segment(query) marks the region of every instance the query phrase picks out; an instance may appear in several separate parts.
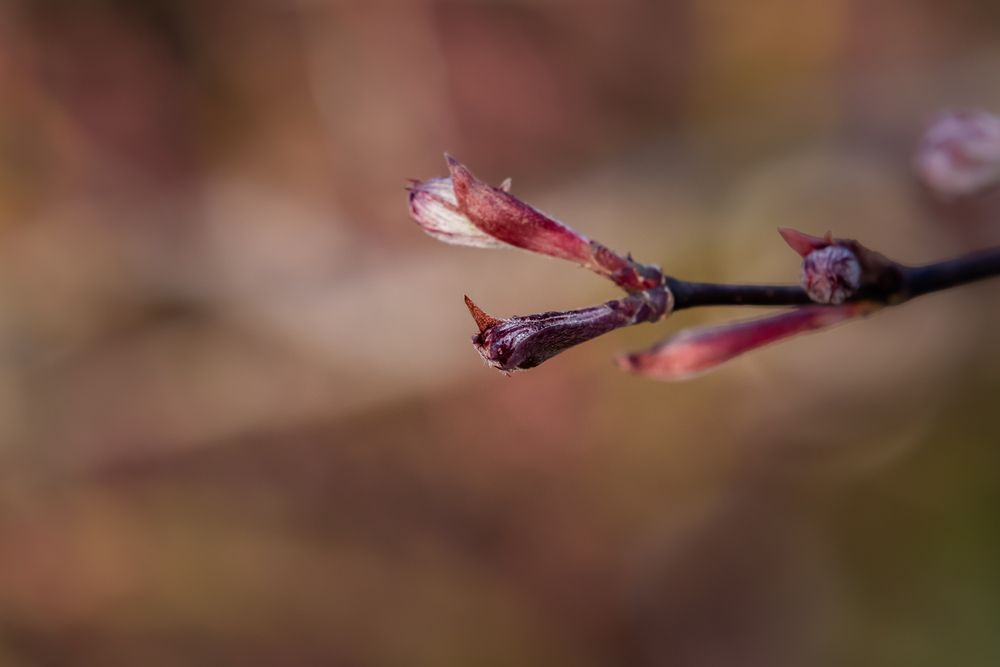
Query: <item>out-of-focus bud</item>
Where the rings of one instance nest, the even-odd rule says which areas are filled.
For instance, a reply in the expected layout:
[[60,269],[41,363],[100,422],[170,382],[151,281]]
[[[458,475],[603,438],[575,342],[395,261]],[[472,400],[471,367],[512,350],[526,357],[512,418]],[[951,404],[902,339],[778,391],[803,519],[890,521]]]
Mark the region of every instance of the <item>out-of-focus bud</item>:
[[565,350],[615,329],[644,322],[656,322],[672,309],[672,297],[669,291],[660,288],[643,292],[635,292],[624,298],[587,308],[563,312],[552,312],[501,319],[487,315],[466,296],[465,301],[480,331],[471,338],[475,348],[490,366],[505,372],[532,368]]
[[914,161],[915,168],[922,182],[934,193],[945,200],[975,194],[1000,184],[1000,117],[980,110],[954,110],[942,113],[929,124],[920,143]]
[[425,181],[412,181],[409,190],[409,209],[411,217],[416,221],[426,233],[440,241],[451,244],[485,248],[509,247],[508,245],[482,231],[473,224],[466,215],[459,210],[451,178],[436,178]]
[[445,242],[480,247],[512,246],[534,252],[575,262],[610,279],[627,291],[643,291],[661,286],[664,278],[658,268],[636,262],[629,257],[623,257],[521,201],[509,193],[510,184],[507,180],[498,188],[479,181],[462,163],[446,155],[451,177],[413,183],[410,189],[410,214],[427,233]]
[[790,228],[780,228],[779,233],[790,246],[803,257],[801,280],[802,287],[814,302],[824,304],[840,304],[857,295],[878,300],[889,300],[885,297],[903,298],[899,289],[901,278],[900,266],[879,253],[867,248],[855,240],[833,238],[829,232],[823,237],[816,237]]
[[868,303],[852,303],[838,306],[809,306],[762,318],[732,323],[714,327],[692,329],[680,332],[648,350],[619,357],[618,364],[622,369],[647,377],[664,380],[683,380],[712,369],[725,362],[746,352],[807,332],[829,327],[876,310],[878,306]]
[[842,246],[832,245],[811,252],[803,258],[801,283],[804,289],[813,301],[824,304],[841,304],[857,292],[861,283],[861,268],[858,260],[852,251]]

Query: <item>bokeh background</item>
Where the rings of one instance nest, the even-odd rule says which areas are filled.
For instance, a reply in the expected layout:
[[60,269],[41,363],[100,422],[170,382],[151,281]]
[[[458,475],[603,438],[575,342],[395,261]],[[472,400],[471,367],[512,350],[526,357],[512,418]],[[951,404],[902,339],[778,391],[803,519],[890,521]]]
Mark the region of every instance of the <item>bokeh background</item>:
[[685,311],[658,325],[619,331],[509,379],[484,367],[472,348],[464,292],[497,316],[579,307],[616,296],[608,283],[574,266],[522,253],[447,247],[423,235],[406,215],[405,178],[442,175],[447,149],[492,183],[512,175],[515,193],[593,237],[691,280],[794,282],[799,261],[774,232],[779,225],[857,238],[903,262],[931,261],[1000,242],[1000,198],[943,205],[914,183],[910,159],[924,124],[939,110],[960,105],[1000,110],[1000,10],[995,2],[881,1],[295,0],[5,0],[0,3],[0,665],[670,665],[674,666],[995,665],[1000,663],[1000,284],[982,284],[930,296],[866,320],[753,353],[687,384],[661,384],[620,374],[610,359],[688,326],[759,314],[760,309]]

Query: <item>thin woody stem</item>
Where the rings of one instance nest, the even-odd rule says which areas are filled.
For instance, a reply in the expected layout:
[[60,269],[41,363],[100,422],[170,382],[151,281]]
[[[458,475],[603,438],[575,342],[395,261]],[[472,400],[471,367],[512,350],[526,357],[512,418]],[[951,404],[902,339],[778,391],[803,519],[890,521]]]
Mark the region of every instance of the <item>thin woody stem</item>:
[[[993,248],[945,261],[921,266],[894,265],[899,274],[883,286],[872,286],[863,290],[851,300],[856,301],[867,300],[885,303],[896,303],[919,296],[975,281],[1000,275],[1000,248]],[[667,276],[665,282],[675,298],[674,310],[704,306],[797,306],[813,304],[802,287],[794,285],[745,285],[690,282]]]
[[907,267],[904,272],[909,297],[914,297],[994,276],[1000,275],[1000,248],[993,248],[969,254],[947,261],[916,267]]
[[755,285],[725,284],[690,282],[667,276],[665,280],[667,286],[673,294],[675,301],[674,310],[703,306],[789,306],[810,304],[811,300],[802,288],[796,285]]

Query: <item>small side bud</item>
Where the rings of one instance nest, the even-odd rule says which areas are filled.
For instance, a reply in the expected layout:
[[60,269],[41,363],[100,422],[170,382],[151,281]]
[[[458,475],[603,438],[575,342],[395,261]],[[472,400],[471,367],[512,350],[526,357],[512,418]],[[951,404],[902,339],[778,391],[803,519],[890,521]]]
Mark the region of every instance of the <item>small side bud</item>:
[[672,293],[662,288],[631,294],[624,298],[588,308],[562,312],[550,312],[498,320],[487,315],[467,298],[466,302],[480,331],[472,337],[473,344],[480,355],[490,366],[506,372],[532,368],[565,350],[618,328],[645,322],[655,322],[669,312],[673,304]]
[[816,237],[790,228],[780,228],[779,232],[787,243],[803,257],[800,283],[812,301],[823,304],[840,304],[865,291],[872,299],[877,295],[888,295],[882,300],[906,299],[900,290],[902,277],[899,265],[855,240],[834,238],[829,231],[824,237]]
[[861,284],[861,267],[858,259],[852,251],[845,247],[837,245],[831,245],[808,253],[803,260],[801,282],[803,287],[814,302],[825,304],[840,304],[856,294]]
[[1000,184],[1000,117],[981,110],[953,110],[941,114],[928,125],[915,155],[914,166],[920,179],[935,195],[946,200],[977,194]]

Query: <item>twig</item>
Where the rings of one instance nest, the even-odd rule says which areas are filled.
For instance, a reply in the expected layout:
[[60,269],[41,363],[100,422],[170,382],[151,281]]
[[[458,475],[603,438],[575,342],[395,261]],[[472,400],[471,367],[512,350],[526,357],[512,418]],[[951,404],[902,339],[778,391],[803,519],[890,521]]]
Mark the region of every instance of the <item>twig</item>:
[[674,296],[674,310],[705,306],[789,306],[810,304],[811,300],[804,290],[799,285],[757,285],[725,284],[690,282],[667,276],[665,280],[667,286]]
[[907,294],[910,298],[995,276],[1000,275],[1000,248],[992,248],[987,250],[971,253],[951,260],[915,267],[906,267],[904,274]]
[[[919,266],[894,265],[888,274],[890,278],[862,289],[849,301],[873,301],[881,303],[895,304],[926,294],[1000,275],[1000,248],[992,248],[945,261]],[[814,303],[804,289],[796,285],[726,284],[691,282],[668,276],[664,281],[674,296],[674,310],[706,306],[800,306]]]
[[588,308],[503,318],[487,315],[466,296],[466,302],[479,330],[472,343],[488,365],[505,372],[531,368],[569,348],[621,327],[660,320],[676,310],[705,306],[744,306],[797,307],[754,320],[682,332],[645,351],[621,357],[618,363],[627,370],[662,379],[675,379],[711,368],[739,354],[798,334],[829,327],[929,293],[1000,274],[1000,247],[925,266],[905,266],[854,240],[818,237],[784,227],[777,231],[802,258],[801,285],[764,285],[691,282],[664,275],[659,268],[619,254],[532,207],[511,194],[509,180],[497,188],[480,181],[461,163],[447,155],[450,177],[411,182],[409,198],[410,215],[430,235],[446,243],[477,247],[514,247],[576,263],[614,282],[627,296]]

